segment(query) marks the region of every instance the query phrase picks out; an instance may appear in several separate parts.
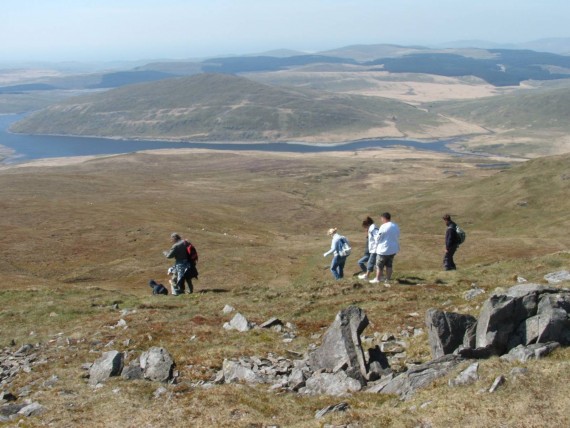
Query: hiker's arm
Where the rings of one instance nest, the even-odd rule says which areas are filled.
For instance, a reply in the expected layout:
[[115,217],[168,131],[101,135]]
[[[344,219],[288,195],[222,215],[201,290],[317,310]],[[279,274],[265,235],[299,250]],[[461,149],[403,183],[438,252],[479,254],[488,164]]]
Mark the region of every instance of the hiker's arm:
[[170,250],[164,251],[163,253],[166,257],[167,258],[174,258],[175,249],[174,245]]

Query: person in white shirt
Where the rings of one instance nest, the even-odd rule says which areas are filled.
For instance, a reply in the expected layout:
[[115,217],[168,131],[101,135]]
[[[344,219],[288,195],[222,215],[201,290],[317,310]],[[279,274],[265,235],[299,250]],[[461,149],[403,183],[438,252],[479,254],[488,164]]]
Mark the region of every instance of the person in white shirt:
[[[398,225],[392,222],[390,213],[386,212],[381,215],[381,226],[376,237],[376,247],[374,252],[377,254],[376,263],[376,277],[369,282],[374,284],[384,281],[388,287],[391,278],[393,270],[393,260],[395,256],[400,250],[399,242],[400,232]],[[384,267],[385,269],[385,276],[384,273]]]
[[367,279],[372,272],[374,271],[376,259],[376,255],[374,251],[376,246],[376,236],[379,230],[379,228],[374,224],[374,220],[368,216],[362,221],[362,227],[367,230],[367,235],[365,249],[363,257],[357,261],[362,272],[358,276],[359,279]]
[[331,254],[333,254],[333,259],[331,263],[330,270],[336,280],[343,279],[344,267],[346,261],[346,257],[339,255],[339,241],[341,240],[342,236],[337,232],[337,228],[332,228],[327,231],[328,236],[332,236],[331,246],[330,250],[324,253],[323,256],[326,257]]

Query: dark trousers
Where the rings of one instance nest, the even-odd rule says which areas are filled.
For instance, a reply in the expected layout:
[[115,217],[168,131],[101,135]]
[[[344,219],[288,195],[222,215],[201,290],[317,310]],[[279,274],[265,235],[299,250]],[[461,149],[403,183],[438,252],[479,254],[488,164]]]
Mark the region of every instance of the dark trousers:
[[455,262],[454,262],[453,258],[457,248],[456,246],[447,249],[447,251],[445,254],[443,261],[443,265],[446,270],[455,270],[456,268]]
[[192,274],[191,268],[186,268],[182,275],[179,275],[177,281],[176,287],[178,293],[184,293],[185,291],[185,282],[187,283],[188,287],[188,293],[193,293]]

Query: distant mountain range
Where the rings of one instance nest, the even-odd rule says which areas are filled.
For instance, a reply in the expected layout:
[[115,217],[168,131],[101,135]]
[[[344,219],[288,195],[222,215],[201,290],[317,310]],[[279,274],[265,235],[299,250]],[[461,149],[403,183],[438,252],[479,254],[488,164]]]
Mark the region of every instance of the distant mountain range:
[[526,50],[532,50],[540,52],[546,52],[565,55],[570,55],[570,38],[545,38],[537,40],[521,43],[508,43],[504,44],[479,40],[466,40],[450,42],[434,46],[436,48],[468,48],[491,49],[503,49]]

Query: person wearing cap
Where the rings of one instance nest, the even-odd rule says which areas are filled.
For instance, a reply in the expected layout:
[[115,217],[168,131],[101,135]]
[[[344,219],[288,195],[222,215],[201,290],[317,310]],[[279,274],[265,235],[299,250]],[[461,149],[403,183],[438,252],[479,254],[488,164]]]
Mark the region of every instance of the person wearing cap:
[[344,275],[344,266],[346,261],[346,257],[340,256],[338,252],[337,245],[341,238],[341,235],[337,232],[337,228],[330,228],[327,233],[327,235],[332,237],[331,246],[330,250],[324,253],[323,256],[326,257],[331,254],[333,254],[333,258],[331,263],[330,270],[336,280],[342,279]]
[[[375,248],[376,258],[376,277],[368,282],[375,284],[383,280],[388,288],[391,277],[393,270],[393,259],[400,249],[399,243],[400,233],[399,226],[391,221],[391,214],[385,211],[381,216],[381,225],[376,236]],[[386,271],[385,276],[383,276],[384,267]]]
[[172,247],[163,253],[169,259],[174,258],[175,262],[173,267],[177,277],[176,285],[172,287],[172,295],[176,296],[185,293],[185,280],[188,284],[188,289],[187,293],[190,294],[193,292],[193,285],[189,274],[190,270],[190,263],[188,259],[187,244],[178,233],[172,233],[171,236]]
[[456,223],[452,220],[450,214],[445,214],[442,218],[446,225],[445,244],[445,253],[443,261],[443,266],[446,271],[456,270],[456,265],[453,258],[456,251],[460,243],[459,237],[457,233],[457,227]]

